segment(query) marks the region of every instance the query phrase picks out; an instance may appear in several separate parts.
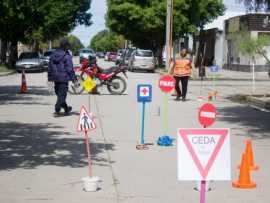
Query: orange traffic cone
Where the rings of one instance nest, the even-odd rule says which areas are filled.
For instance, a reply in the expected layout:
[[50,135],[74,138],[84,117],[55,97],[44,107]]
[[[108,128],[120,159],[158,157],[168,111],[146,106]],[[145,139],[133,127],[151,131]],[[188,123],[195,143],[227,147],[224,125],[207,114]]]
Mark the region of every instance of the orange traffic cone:
[[208,94],[208,101],[212,101],[213,99],[213,94],[214,93],[210,92]]
[[249,166],[247,158],[247,154],[245,152],[242,156],[241,166],[240,169],[239,180],[234,181],[232,184],[233,187],[245,189],[254,188],[256,188],[256,183],[252,182],[250,176]]
[[26,79],[25,72],[26,71],[22,70],[22,83],[21,84],[20,93],[27,93],[27,88]]
[[219,91],[214,91],[213,93],[215,100],[217,98],[218,92]]
[[252,141],[250,139],[246,141],[246,147],[245,152],[247,155],[247,160],[249,165],[249,169],[252,170],[258,170],[259,168],[259,166],[255,165],[254,160],[252,145]]

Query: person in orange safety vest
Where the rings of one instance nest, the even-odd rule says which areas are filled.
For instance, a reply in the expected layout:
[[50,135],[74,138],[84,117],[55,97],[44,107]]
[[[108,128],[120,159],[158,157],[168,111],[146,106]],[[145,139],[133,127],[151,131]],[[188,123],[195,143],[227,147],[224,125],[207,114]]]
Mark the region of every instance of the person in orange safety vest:
[[[178,56],[172,61],[171,65],[171,69],[170,71],[174,77],[176,82],[175,84],[175,88],[177,95],[175,100],[178,101],[182,99],[182,101],[186,101],[186,97],[188,84],[189,76],[190,78],[192,68],[191,64],[192,60],[189,57],[187,53],[187,49],[182,49],[180,53],[180,56]],[[179,83],[181,80],[181,87],[180,89]]]

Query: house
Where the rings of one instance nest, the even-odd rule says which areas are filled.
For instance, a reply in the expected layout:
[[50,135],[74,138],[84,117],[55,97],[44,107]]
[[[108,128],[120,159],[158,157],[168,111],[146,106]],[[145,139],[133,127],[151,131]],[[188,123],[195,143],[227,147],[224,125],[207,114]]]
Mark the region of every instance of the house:
[[[243,55],[239,50],[239,44],[234,40],[233,36],[241,34],[241,31],[246,31],[248,35],[252,38],[256,39],[261,35],[270,35],[270,14],[264,13],[251,13],[231,18],[225,21],[225,27],[224,32],[225,30],[224,47],[224,63],[223,68],[231,70],[240,71],[251,72],[252,59],[247,55]],[[263,56],[256,56],[255,71],[258,72],[265,72],[269,70],[269,65]],[[270,56],[270,44],[266,48],[267,52],[267,56]]]

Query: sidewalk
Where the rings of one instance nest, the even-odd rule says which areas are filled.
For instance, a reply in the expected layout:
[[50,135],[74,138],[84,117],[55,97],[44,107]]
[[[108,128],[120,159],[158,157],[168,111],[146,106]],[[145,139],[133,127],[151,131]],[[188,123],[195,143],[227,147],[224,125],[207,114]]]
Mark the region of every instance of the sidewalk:
[[[235,71],[228,70],[222,69],[219,72],[215,73],[211,73],[207,67],[206,72],[206,77],[203,79],[206,80],[213,80],[213,79],[221,81],[222,80],[241,80],[245,81],[252,80],[252,73]],[[267,72],[255,72],[255,80],[258,81],[270,81],[270,77],[269,77]],[[200,78],[198,76],[198,69],[193,69],[193,75],[192,73],[193,79],[194,80],[200,80]],[[165,74],[168,72],[164,69],[159,69],[155,71],[161,74]]]

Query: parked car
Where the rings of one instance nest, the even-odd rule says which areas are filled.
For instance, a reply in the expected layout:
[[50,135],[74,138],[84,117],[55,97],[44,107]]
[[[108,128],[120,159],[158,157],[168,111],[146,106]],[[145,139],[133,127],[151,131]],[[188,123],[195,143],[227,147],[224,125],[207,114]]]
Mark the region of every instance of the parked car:
[[153,72],[155,68],[155,60],[153,52],[150,50],[146,50],[138,49],[132,52],[130,59],[129,57],[129,70],[132,71],[137,70],[139,69]]
[[46,65],[45,67],[45,62],[43,58],[40,53],[36,52],[23,52],[19,57],[19,58],[16,63],[16,70],[17,72],[21,72],[23,69],[27,72],[42,72],[47,70]]
[[127,50],[128,49],[119,49],[117,53],[117,58],[115,62],[116,65],[121,64],[125,64],[125,57]]
[[51,54],[55,51],[55,49],[51,49],[49,50],[44,52],[43,57],[42,57],[44,62],[44,66],[47,70],[49,62]]
[[134,48],[130,48],[126,50],[124,57],[124,62],[127,66],[129,63],[129,59],[131,56],[131,55],[135,49]]
[[105,56],[104,52],[96,52],[96,56],[99,58],[104,58]]
[[88,48],[83,48],[85,49],[81,49],[79,50],[80,64],[82,60],[85,59],[96,59],[96,55],[94,51],[93,50]]
[[107,52],[105,56],[105,60],[107,61],[111,61],[115,62],[117,59],[117,53],[115,52]]

